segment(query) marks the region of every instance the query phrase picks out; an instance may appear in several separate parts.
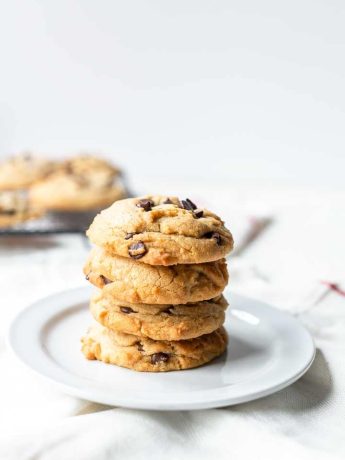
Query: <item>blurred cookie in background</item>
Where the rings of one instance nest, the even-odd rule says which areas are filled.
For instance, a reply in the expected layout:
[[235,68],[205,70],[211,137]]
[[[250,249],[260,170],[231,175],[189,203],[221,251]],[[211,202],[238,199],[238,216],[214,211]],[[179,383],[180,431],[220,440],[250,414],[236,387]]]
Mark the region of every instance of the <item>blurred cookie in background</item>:
[[30,203],[36,207],[47,210],[56,211],[83,211],[97,209],[109,205],[115,201],[124,198],[126,194],[125,188],[122,183],[120,170],[109,162],[96,156],[83,154],[63,161],[56,170],[45,178],[32,185],[29,190],[29,195]]
[[93,173],[93,175],[97,175],[105,180],[116,177],[121,175],[120,169],[115,166],[110,162],[101,157],[95,155],[85,154],[83,153],[65,160],[65,161],[61,163],[61,167],[72,174],[80,175]]
[[27,193],[22,191],[12,190],[10,191],[0,191],[0,228],[12,226],[26,221],[32,219],[40,217],[44,213],[36,209],[29,204]]
[[0,163],[0,190],[11,190],[24,189],[32,185],[34,182],[43,178],[53,171],[56,166],[56,162],[34,155],[31,153],[22,153],[9,158]]

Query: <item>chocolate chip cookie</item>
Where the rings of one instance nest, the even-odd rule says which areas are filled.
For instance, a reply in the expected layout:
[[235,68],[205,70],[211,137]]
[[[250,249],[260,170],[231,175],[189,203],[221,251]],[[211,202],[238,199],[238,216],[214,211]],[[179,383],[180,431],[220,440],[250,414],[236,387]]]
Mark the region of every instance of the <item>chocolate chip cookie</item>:
[[223,296],[212,299],[192,304],[179,305],[135,304],[118,300],[112,297],[106,297],[101,291],[91,299],[90,310],[94,318],[101,324],[106,327],[115,331],[131,334],[141,337],[146,337],[156,340],[166,340],[170,341],[190,339],[213,332],[223,324],[225,316],[225,310],[228,304]]
[[7,159],[0,164],[0,190],[9,190],[24,189],[31,185],[36,181],[48,175],[55,167],[56,163],[41,157],[36,156],[30,153],[23,153]]
[[82,155],[66,161],[52,174],[32,186],[29,192],[31,202],[38,207],[51,210],[68,211],[81,211],[103,207],[125,196],[125,190],[118,180],[119,170],[106,161],[92,156]]
[[157,266],[145,264],[133,259],[119,256],[111,256],[105,250],[96,247],[91,252],[88,260],[84,268],[84,272],[88,280],[97,287],[102,288],[105,295],[113,297],[121,301],[133,303],[158,304],[185,304],[189,302],[197,302],[213,298],[221,294],[228,281],[228,275],[225,259],[207,263],[166,266]]
[[9,227],[28,220],[40,217],[42,214],[42,212],[32,207],[29,203],[27,199],[27,195],[23,191],[15,190],[9,191],[0,191],[0,227],[2,228]]
[[[81,177],[86,176],[90,176],[95,178],[94,180],[96,181],[105,183],[122,174],[118,168],[108,161],[98,156],[87,154],[80,154],[66,160],[61,164],[61,168],[65,170],[68,173]],[[97,180],[96,175],[99,179]],[[101,175],[103,177],[100,179]]]
[[180,200],[176,197],[156,196],[148,196],[140,198],[133,198],[119,201],[97,215],[86,234],[93,243],[104,248],[111,254],[142,261],[147,264],[156,265],[193,264],[209,262],[224,258],[231,250],[233,246],[233,239],[231,234],[219,217],[205,209],[199,209],[190,199]]
[[179,370],[197,367],[210,361],[220,355],[225,351],[227,343],[227,336],[223,326],[212,333],[192,339],[177,341],[155,341],[148,338],[141,338],[134,335],[120,333],[109,330],[96,323],[88,331],[82,339],[82,351],[87,359],[93,360],[94,359],[139,371],[157,372]]

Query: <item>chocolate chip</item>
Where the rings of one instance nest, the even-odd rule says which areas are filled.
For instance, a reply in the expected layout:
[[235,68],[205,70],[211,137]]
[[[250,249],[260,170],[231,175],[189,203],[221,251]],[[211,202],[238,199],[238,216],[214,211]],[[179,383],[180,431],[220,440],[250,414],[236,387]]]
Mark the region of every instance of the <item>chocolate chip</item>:
[[85,277],[86,280],[89,281],[89,277],[90,273],[88,273]]
[[120,309],[123,313],[128,314],[132,313],[136,313],[132,308],[128,307],[120,307]]
[[197,209],[193,211],[193,215],[195,218],[199,218],[203,217],[203,210],[199,209]]
[[147,251],[147,250],[144,243],[141,241],[137,241],[139,242],[133,243],[129,246],[128,252],[131,258],[132,257],[134,259],[139,259],[145,255]]
[[151,362],[152,364],[156,364],[160,362],[167,362],[169,359],[170,358],[168,354],[161,352],[157,353],[153,353],[155,354],[151,355]]
[[186,200],[181,200],[181,202],[182,208],[188,210],[192,211],[193,209],[188,203]]
[[182,207],[187,210],[188,210],[192,211],[197,209],[197,206],[188,198],[184,199],[186,200],[181,200]]
[[173,202],[169,199],[171,198],[167,198],[163,203],[164,204],[173,204]]
[[132,233],[127,233],[125,237],[125,240],[131,239],[135,234],[134,232],[130,232]]
[[215,240],[218,246],[220,246],[222,243],[221,235],[217,232],[209,232],[205,234],[204,237],[207,238],[211,239],[211,238]]
[[212,237],[212,238],[216,240],[217,245],[220,246],[222,244],[222,240],[221,235],[217,232],[215,232]]
[[143,208],[146,212],[151,211],[152,207],[154,206],[154,202],[152,200],[146,199],[142,199],[135,205],[138,207]]
[[144,350],[143,346],[141,342],[139,342],[138,341],[137,346],[138,351],[143,352]]
[[112,283],[113,281],[109,279],[102,275],[100,275],[100,277],[102,280],[104,285],[106,285]]
[[172,315],[172,311],[174,307],[172,306],[169,307],[161,312],[164,313],[165,313],[169,315]]
[[189,204],[194,210],[198,208],[197,207],[189,198],[186,198],[186,200]]

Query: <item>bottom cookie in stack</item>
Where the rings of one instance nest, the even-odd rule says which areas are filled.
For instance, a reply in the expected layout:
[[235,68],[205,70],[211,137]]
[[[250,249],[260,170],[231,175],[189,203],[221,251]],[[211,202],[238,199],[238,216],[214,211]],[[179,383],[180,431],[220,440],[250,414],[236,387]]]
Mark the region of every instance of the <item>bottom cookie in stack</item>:
[[139,371],[147,371],[154,372],[169,371],[185,369],[196,367],[206,363],[220,355],[225,351],[228,339],[225,329],[221,327],[213,332],[193,339],[173,341],[163,341],[153,340],[149,338],[114,331],[96,323],[89,328],[86,334],[82,339],[82,351],[87,359],[94,359]]

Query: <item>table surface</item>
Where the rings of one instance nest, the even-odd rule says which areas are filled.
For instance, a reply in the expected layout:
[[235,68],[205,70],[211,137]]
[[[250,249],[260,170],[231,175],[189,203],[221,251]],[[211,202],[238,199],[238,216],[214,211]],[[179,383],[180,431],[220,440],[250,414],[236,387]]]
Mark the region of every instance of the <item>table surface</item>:
[[[275,303],[279,307],[298,315],[313,334],[318,348],[316,363],[301,380],[291,387],[261,401],[227,409],[189,414],[179,428],[179,414],[163,414],[159,430],[165,429],[176,434],[184,427],[195,432],[195,437],[204,432],[207,446],[218,452],[220,459],[225,453],[234,452],[242,441],[243,458],[258,447],[266,458],[274,454],[275,441],[300,458],[324,458],[345,455],[344,431],[345,403],[341,393],[345,380],[345,374],[343,361],[345,324],[345,298],[331,291],[315,305],[300,309],[307,294],[324,279],[344,283],[345,192],[325,190],[233,187],[216,185],[205,190],[202,184],[171,184],[162,182],[157,189],[193,198],[202,204],[206,203],[225,218],[229,228],[236,227],[241,217],[265,212],[273,217],[273,222],[260,238],[247,248],[241,256],[228,260],[233,289],[247,295],[253,295]],[[4,339],[7,327],[13,315],[33,301],[49,294],[85,284],[81,269],[90,246],[84,237],[75,235],[61,235],[44,237],[5,237],[0,240],[0,282],[1,294],[0,321],[0,357],[2,370],[0,398],[0,445],[4,446],[7,458],[34,458],[22,454],[36,448],[53,454],[44,458],[61,458],[53,455],[55,447],[50,443],[48,447],[36,437],[44,429],[59,424],[61,433],[76,429],[69,424],[76,422],[83,425],[85,419],[92,425],[102,413],[102,425],[107,426],[120,420],[124,428],[116,433],[117,443],[129,434],[126,430],[144,420],[145,432],[138,431],[138,440],[150,434],[155,425],[153,414],[119,409],[103,412],[107,407],[76,399],[60,393],[19,365],[6,349]],[[213,438],[218,440],[222,432],[219,425],[222,421],[238,435],[232,446],[223,442],[214,446]],[[83,454],[80,450],[80,459],[107,458],[103,452]],[[185,447],[192,457],[199,454],[194,444]],[[243,446],[246,432],[252,436],[252,446]],[[122,454],[129,455],[129,446],[124,444]],[[175,440],[171,458],[178,453]],[[79,438],[72,446],[79,449],[81,442]],[[271,447],[263,446],[260,440],[265,439]],[[152,445],[147,441],[147,450]]]

